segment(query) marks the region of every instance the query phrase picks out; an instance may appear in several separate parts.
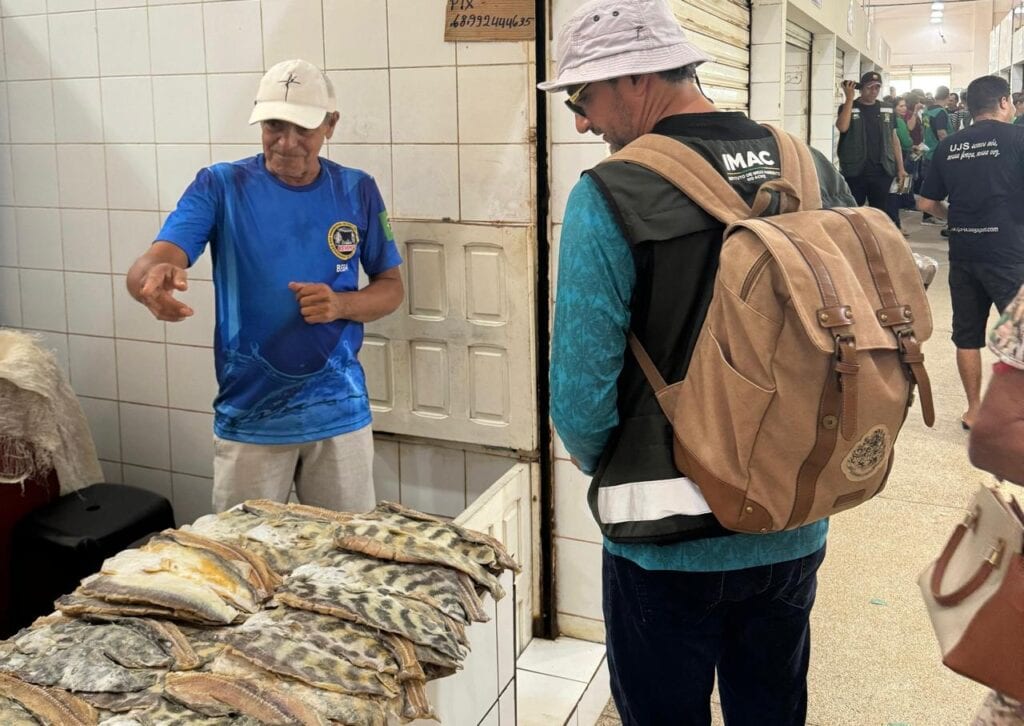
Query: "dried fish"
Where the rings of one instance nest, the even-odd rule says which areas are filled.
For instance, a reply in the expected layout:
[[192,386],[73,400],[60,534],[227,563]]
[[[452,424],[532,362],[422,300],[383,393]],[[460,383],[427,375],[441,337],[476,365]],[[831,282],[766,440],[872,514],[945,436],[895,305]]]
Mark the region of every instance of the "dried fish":
[[297,723],[303,726],[326,726],[326,722],[321,715],[298,699],[285,694],[276,688],[251,685],[237,678],[209,673],[168,674],[165,691],[167,696],[205,715],[216,716],[245,715],[271,726],[292,726]]
[[[494,537],[478,531],[469,529],[437,517],[419,512],[394,502],[381,501],[371,513],[362,518],[370,519],[377,517],[406,528],[412,528],[433,540],[442,531],[449,532],[466,542],[483,545],[493,550],[495,563],[501,568],[520,572],[521,568],[507,552],[503,544]],[[488,556],[480,564],[486,564],[491,560]]]
[[180,530],[167,530],[161,534],[180,544],[213,552],[233,564],[243,573],[261,602],[267,599],[280,582],[280,578],[262,557],[243,548],[192,532]]
[[157,702],[143,710],[135,710],[123,715],[117,715],[100,722],[99,726],[261,726],[261,722],[248,716],[225,716],[209,717],[180,704],[161,697]]
[[339,522],[346,521],[355,516],[351,513],[338,511],[301,504],[284,504],[270,500],[261,499],[259,500],[247,500],[240,506],[247,512],[267,517],[283,516],[308,519]]
[[188,530],[224,542],[233,544],[260,557],[276,573],[284,575],[301,565],[315,560],[329,553],[334,549],[333,534],[337,524],[332,521],[288,515],[285,511],[273,513],[269,518],[255,515],[241,509],[233,509],[218,516],[212,515],[198,519]]
[[132,711],[143,710],[156,706],[162,698],[163,682],[159,682],[142,691],[123,693],[91,693],[87,692],[76,694],[82,699],[101,711],[119,713],[124,713]]
[[15,700],[0,695],[0,722],[7,726],[39,726],[40,722],[28,710]]
[[100,576],[171,575],[208,589],[233,608],[249,613],[256,612],[262,599],[239,570],[236,565],[209,549],[181,545],[169,538],[157,535],[142,548],[125,550],[106,560],[100,570]]
[[490,591],[495,600],[501,599],[505,594],[495,573],[478,560],[495,556],[488,546],[466,542],[451,532],[439,529],[430,536],[407,530],[396,524],[379,520],[354,520],[338,525],[335,542],[340,549],[363,553],[376,558],[411,563],[444,565],[466,573],[478,584]]
[[[464,573],[443,566],[405,563],[400,564],[351,553],[338,551],[318,560],[315,565],[333,568],[338,571],[340,577],[350,584],[346,586],[351,590],[361,584],[364,588],[390,592],[394,594],[420,600],[434,607],[452,618],[468,624],[471,620],[484,623],[489,619],[471,581]],[[299,568],[292,574],[297,574],[304,568]]]
[[211,670],[215,673],[235,677],[253,685],[265,688],[275,688],[313,707],[332,722],[349,726],[385,726],[387,719],[386,702],[317,688],[302,682],[277,677],[247,661],[226,652],[212,663]]
[[25,654],[44,656],[50,653],[74,647],[88,647],[104,653],[114,662],[128,668],[165,668],[171,665],[172,659],[150,635],[118,623],[91,623],[79,620],[64,619],[57,621],[50,621],[40,626],[21,631],[13,640],[17,650]]
[[150,604],[112,603],[98,598],[90,597],[81,594],[80,589],[60,597],[55,603],[55,608],[65,616],[78,617],[108,618],[129,617],[175,617],[175,612],[172,608],[160,607]]
[[46,688],[26,683],[12,676],[0,674],[0,696],[16,701],[33,715],[38,721],[47,726],[94,726],[99,721],[95,709],[83,700],[61,690]]
[[[404,636],[415,643],[428,645],[456,659],[464,657],[466,644],[453,629],[451,620],[435,609],[417,600],[385,594],[349,591],[331,581],[330,570],[311,568],[301,577],[289,576],[275,598],[281,603],[295,608],[324,613]],[[325,573],[327,578],[321,580],[320,575]]]
[[242,613],[224,602],[215,592],[197,582],[165,572],[152,573],[98,574],[86,578],[75,592],[111,603],[154,605],[170,611],[178,619],[205,624],[228,624],[242,617]]

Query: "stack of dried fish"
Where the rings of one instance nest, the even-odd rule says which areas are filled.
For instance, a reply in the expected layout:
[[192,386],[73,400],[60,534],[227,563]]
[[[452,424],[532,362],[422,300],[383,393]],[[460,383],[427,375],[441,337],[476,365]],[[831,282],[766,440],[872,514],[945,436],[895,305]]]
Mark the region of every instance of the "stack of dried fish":
[[161,533],[140,549],[121,552],[57,604],[58,611],[0,645],[0,723],[135,726],[155,724],[277,724],[383,726],[391,713],[408,720],[434,717],[424,689],[426,681],[455,673],[468,651],[467,625],[488,620],[480,594],[503,596],[498,575],[517,566],[494,539],[388,502],[359,515],[254,500],[223,514],[201,518],[191,527]]

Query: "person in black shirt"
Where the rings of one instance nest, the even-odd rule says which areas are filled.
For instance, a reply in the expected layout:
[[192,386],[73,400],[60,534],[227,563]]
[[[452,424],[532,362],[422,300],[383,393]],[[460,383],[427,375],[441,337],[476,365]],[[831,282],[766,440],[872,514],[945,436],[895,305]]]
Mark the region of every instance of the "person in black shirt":
[[[952,339],[957,349],[957,364],[969,405],[962,417],[963,428],[970,428],[980,408],[981,370],[980,349],[985,346],[986,321],[993,304],[1001,312],[1012,300],[1024,281],[1024,128],[1012,124],[1015,113],[1007,81],[997,76],[983,76],[971,82],[966,93],[974,124],[940,141],[918,200],[918,208],[939,218],[948,218],[950,271],[949,280],[953,311]],[[948,197],[948,208],[940,201]]]
[[[881,77],[876,71],[864,73],[859,84],[845,80],[842,85],[846,96],[845,102],[839,107],[836,127],[840,132],[838,151],[842,172],[858,205],[863,205],[865,201],[871,206],[887,212],[897,227],[901,227],[898,208],[890,202],[890,190],[894,177],[898,177],[901,183],[906,176],[901,147],[896,131],[895,109],[893,104],[879,103],[878,96],[881,86]],[[860,97],[854,100],[854,90],[860,88]]]

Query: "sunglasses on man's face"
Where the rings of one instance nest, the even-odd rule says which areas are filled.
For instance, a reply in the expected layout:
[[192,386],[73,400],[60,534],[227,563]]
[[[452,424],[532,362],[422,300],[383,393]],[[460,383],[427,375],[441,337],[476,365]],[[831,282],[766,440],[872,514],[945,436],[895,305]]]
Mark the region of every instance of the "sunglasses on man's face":
[[590,83],[588,82],[579,86],[575,91],[571,92],[565,102],[566,107],[575,114],[586,119],[586,112],[578,103],[581,95]]

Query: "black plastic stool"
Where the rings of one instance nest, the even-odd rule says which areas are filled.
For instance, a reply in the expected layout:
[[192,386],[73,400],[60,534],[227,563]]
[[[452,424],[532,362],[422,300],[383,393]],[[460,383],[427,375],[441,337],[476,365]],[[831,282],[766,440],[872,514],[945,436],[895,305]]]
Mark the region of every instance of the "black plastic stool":
[[77,588],[81,579],[98,571],[103,561],[151,534],[175,526],[172,507],[166,498],[141,488],[126,485],[102,483],[68,494],[33,512],[18,523],[13,535],[13,625],[23,627],[39,616],[52,612],[54,599]]

